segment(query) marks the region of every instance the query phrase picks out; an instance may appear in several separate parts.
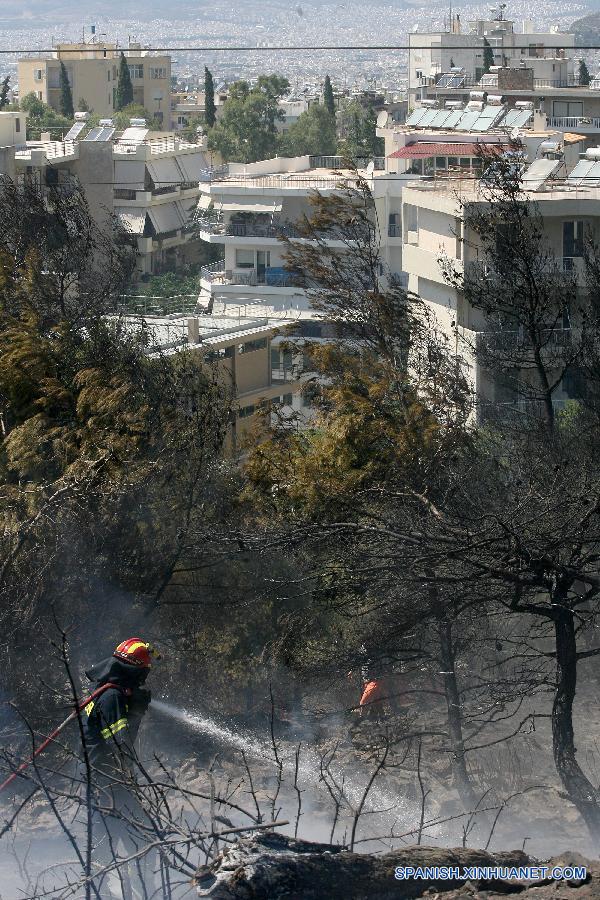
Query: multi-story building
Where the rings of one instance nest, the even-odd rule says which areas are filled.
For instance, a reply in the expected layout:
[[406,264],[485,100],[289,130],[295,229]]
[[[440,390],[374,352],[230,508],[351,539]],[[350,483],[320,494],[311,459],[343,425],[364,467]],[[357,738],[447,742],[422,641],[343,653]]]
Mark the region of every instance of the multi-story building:
[[[315,190],[325,195],[335,193],[353,174],[342,170],[343,161],[338,157],[303,156],[294,158],[278,158],[245,165],[231,164],[207,171],[200,185],[200,235],[206,242],[222,246],[222,258],[201,271],[200,304],[208,308],[243,308],[274,316],[292,316],[313,315],[305,289],[291,278],[284,265],[284,248],[280,236],[300,236],[296,225],[310,210],[310,199]],[[372,162],[383,169],[383,158]],[[332,238],[332,245],[344,246]]]
[[152,117],[170,127],[171,56],[167,54],[157,54],[144,48],[138,43],[131,43],[122,49],[113,43],[96,42],[92,43],[58,43],[51,55],[19,59],[18,65],[19,94],[21,98],[32,92],[40,99],[58,111],[60,107],[60,83],[61,61],[65,65],[75,108],[83,101],[94,113],[103,117],[109,117],[115,112],[120,57],[122,51],[126,58],[132,82],[135,103],[143,106]]
[[147,129],[139,125],[129,128],[115,141],[113,127],[96,128],[84,135],[77,124],[63,141],[24,141],[26,116],[23,112],[0,112],[0,171],[15,178],[25,174],[36,178],[41,185],[81,185],[87,197],[92,217],[103,225],[114,215],[135,238],[138,252],[138,275],[158,273],[198,262],[205,247],[195,227],[196,212],[199,198],[199,180],[208,163],[203,144],[185,142],[172,133],[153,139]]
[[139,274],[151,274],[178,268],[200,262],[203,247],[195,222],[199,196],[199,180],[209,165],[204,143],[189,143],[172,134],[148,139],[144,129],[134,127],[129,129],[113,144],[112,153],[114,165],[114,212],[123,225],[137,238]]
[[[402,195],[403,265],[407,275],[409,290],[420,296],[434,313],[439,326],[457,352],[466,359],[478,403],[478,413],[483,414],[489,404],[527,403],[510,397],[505,384],[487,371],[477,351],[491,345],[502,323],[490,323],[479,310],[471,308],[459,291],[447,281],[442,268],[442,260],[459,274],[478,262],[480,240],[469,230],[467,213],[474,206],[491,203],[489,190],[483,191],[477,177],[422,179],[405,185]],[[544,234],[550,251],[565,272],[574,273],[584,291],[584,234],[589,227],[597,233],[600,217],[600,150],[587,150],[579,161],[573,147],[548,142],[536,159],[527,166],[522,177],[524,196],[534,200],[543,222]],[[572,321],[566,313],[564,321],[554,325],[548,337],[548,353],[559,353],[570,344]],[[554,403],[559,406],[571,395],[571,386],[567,379],[554,391]],[[524,341],[523,335],[509,330],[500,333],[503,343]],[[520,375],[527,382],[527,373]]]
[[452,17],[449,30],[444,32],[428,33],[417,32],[409,35],[409,95],[419,97],[442,78],[462,75],[468,89],[478,84],[488,70],[483,54],[492,52],[494,66],[519,69],[524,67],[533,70],[533,78],[546,86],[571,86],[577,83],[574,58],[575,36],[559,32],[557,28],[545,33],[535,32],[530,21],[524,21],[520,30],[515,28],[515,22],[505,18],[503,3],[493,19],[471,21],[464,28],[459,16]]
[[183,350],[200,353],[206,369],[215,374],[226,391],[231,391],[233,411],[228,432],[229,448],[235,452],[243,448],[243,438],[255,424],[258,416],[264,415],[266,409],[277,407],[277,415],[305,417],[311,414],[303,400],[301,390],[310,370],[301,352],[281,350],[283,338],[279,334],[280,320],[273,321],[266,317],[256,318],[237,316],[157,316],[131,317],[127,320],[132,328],[143,327],[150,336],[149,352],[172,353]]

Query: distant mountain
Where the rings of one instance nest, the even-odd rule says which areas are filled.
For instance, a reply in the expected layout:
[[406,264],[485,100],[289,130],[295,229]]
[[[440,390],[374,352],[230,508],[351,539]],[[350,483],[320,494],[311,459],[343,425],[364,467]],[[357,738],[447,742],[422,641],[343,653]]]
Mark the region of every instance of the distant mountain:
[[568,30],[576,35],[576,45],[600,44],[600,12],[595,12],[575,21]]

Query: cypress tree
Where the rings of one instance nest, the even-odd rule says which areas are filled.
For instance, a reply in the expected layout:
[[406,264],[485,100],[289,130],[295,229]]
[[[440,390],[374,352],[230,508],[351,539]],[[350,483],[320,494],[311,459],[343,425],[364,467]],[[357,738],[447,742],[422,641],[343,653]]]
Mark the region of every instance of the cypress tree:
[[488,40],[484,36],[483,57],[483,65],[484,73],[488,73],[490,69],[494,64],[494,54],[491,46]]
[[335,102],[331,83],[329,75],[325,75],[323,97],[325,107],[332,116],[335,115]]
[[216,109],[214,97],[214,82],[212,74],[205,65],[204,89],[205,99],[205,121],[207,126],[211,128],[215,125],[216,119]]
[[579,67],[578,78],[580,86],[589,86],[591,78],[587,65],[583,57],[579,62]]
[[2,86],[0,90],[0,110],[4,109],[9,103],[9,92],[10,74],[3,79]]
[[61,60],[60,69],[60,95],[59,110],[62,115],[69,119],[74,119],[74,109],[72,93],[65,64]]
[[116,96],[115,107],[116,111],[120,111],[134,102],[133,87],[129,70],[126,59],[123,52],[121,52]]

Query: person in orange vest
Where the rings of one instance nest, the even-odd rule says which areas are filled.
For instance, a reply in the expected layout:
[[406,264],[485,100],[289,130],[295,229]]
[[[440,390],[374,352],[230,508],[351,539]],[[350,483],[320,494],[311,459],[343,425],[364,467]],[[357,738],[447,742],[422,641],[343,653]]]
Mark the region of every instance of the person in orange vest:
[[[159,657],[151,645],[139,638],[132,638],[118,644],[112,656],[87,669],[86,675],[96,688],[108,683],[112,686],[85,707],[83,718],[85,748],[91,768],[91,779],[94,791],[94,862],[100,869],[112,862],[121,841],[126,857],[140,850],[138,833],[131,823],[146,824],[146,818],[140,802],[128,786],[135,777],[136,750],[134,746],[141,722],[151,702],[151,691],[144,686],[151,669],[153,657]],[[142,893],[147,888],[143,875],[132,880],[127,867],[119,871],[120,888],[124,900],[133,900],[133,880],[141,881]],[[105,880],[100,878],[100,896],[109,898],[114,897]]]

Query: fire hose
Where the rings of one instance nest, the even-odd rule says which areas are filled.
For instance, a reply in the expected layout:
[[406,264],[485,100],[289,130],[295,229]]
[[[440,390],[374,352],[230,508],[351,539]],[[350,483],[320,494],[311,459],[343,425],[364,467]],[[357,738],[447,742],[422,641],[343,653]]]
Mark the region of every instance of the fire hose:
[[19,774],[31,765],[37,756],[41,754],[56,738],[68,724],[71,721],[91,702],[105,691],[112,688],[123,690],[120,686],[110,682],[102,685],[94,691],[85,699],[76,703],[74,709],[64,721],[49,735],[42,742],[29,759],[24,762],[0,785],[0,793],[19,776]]

